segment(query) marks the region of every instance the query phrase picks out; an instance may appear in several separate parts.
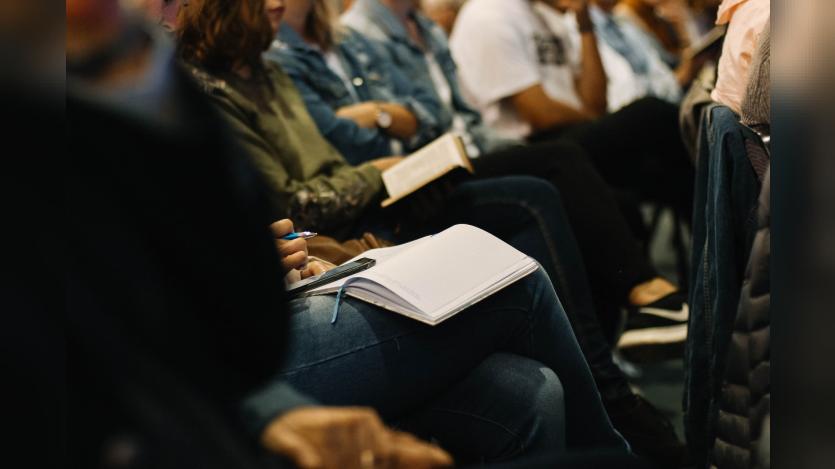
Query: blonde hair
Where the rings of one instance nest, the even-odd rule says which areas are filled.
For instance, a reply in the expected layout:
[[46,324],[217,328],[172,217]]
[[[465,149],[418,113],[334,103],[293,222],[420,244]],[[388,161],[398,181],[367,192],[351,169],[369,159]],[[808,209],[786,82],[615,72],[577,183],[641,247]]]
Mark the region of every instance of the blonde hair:
[[324,51],[329,50],[338,43],[344,33],[344,27],[340,24],[337,12],[330,0],[313,0],[313,5],[305,23],[305,36],[313,41]]

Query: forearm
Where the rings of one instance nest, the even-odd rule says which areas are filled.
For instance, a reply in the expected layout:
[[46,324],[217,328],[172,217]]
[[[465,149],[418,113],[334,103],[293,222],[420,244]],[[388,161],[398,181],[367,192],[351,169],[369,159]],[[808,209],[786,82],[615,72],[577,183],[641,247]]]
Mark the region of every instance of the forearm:
[[597,46],[597,39],[591,27],[585,30],[581,28],[581,45],[582,49],[581,64],[581,72],[577,84],[578,91],[586,111],[591,115],[596,117],[605,114],[607,107],[607,79]]
[[509,98],[510,102],[521,118],[529,124],[536,131],[541,131],[586,121],[593,117],[583,109],[578,109],[553,99],[547,95],[541,85],[537,84]]
[[418,129],[418,123],[416,118],[409,109],[399,104],[393,103],[379,103],[380,109],[385,112],[391,115],[392,119],[392,123],[390,127],[383,130],[389,135],[398,139],[405,140],[411,139],[416,133]]

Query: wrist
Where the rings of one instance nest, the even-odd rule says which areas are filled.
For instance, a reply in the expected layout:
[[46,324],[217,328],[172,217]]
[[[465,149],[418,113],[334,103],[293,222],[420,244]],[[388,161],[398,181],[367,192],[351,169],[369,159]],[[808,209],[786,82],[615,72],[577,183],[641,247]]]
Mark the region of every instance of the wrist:
[[391,127],[393,119],[391,114],[386,111],[381,104],[375,102],[375,125],[382,130],[386,130]]

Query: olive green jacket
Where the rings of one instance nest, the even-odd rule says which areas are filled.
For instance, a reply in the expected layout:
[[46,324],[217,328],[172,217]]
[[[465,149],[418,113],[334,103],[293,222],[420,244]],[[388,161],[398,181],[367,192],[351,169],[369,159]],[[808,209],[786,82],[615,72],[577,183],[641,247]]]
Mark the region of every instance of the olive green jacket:
[[228,82],[190,64],[184,64],[201,87],[208,95],[230,125],[235,138],[266,180],[270,192],[269,196],[276,218],[290,218],[305,229],[335,231],[351,225],[369,205],[378,200],[384,191],[380,171],[368,163],[354,168],[320,134],[292,80],[275,64],[269,63],[265,65],[268,78],[274,85],[276,92],[269,104],[274,113],[260,112],[256,103],[237,90]]

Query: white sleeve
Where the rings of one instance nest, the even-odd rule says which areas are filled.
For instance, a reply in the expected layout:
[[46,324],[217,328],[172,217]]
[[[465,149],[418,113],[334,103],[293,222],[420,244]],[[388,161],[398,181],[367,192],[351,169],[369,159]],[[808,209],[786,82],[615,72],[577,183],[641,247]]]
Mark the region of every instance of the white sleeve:
[[465,7],[458,18],[450,42],[451,51],[457,64],[462,83],[479,107],[483,107],[515,94],[541,82],[541,77],[536,57],[529,43],[533,39],[527,36],[523,28],[519,27],[517,19],[506,18],[495,12]]

